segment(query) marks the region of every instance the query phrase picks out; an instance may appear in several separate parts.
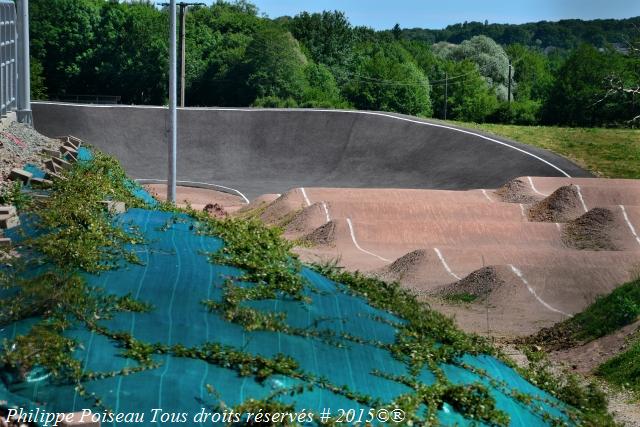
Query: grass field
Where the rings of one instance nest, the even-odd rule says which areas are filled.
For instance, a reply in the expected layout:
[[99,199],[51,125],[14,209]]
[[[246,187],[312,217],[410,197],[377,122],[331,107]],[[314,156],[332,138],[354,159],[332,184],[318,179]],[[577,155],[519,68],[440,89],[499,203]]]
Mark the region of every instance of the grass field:
[[617,178],[629,178],[640,179],[640,130],[622,129],[588,128],[568,128],[537,126],[525,126],[490,124],[460,123],[460,125],[485,131],[520,142],[549,150],[566,157],[583,167],[602,177]]

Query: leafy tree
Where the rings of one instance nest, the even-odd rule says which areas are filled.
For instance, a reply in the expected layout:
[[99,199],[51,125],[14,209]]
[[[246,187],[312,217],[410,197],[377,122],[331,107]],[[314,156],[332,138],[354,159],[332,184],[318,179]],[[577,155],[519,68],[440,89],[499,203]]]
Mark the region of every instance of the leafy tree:
[[294,17],[290,24],[290,31],[307,49],[314,62],[324,64],[330,67],[343,66],[349,62],[354,40],[354,33],[350,23],[343,12],[333,11],[334,12],[324,11],[320,13],[311,14],[304,12]]
[[387,45],[369,45],[362,51],[350,80],[345,87],[346,96],[358,109],[391,111],[415,115],[431,116],[430,88],[428,79],[415,63],[410,59],[410,55],[397,43]]
[[100,20],[100,8],[103,4],[95,0],[35,0],[30,4],[31,26],[31,48],[32,54],[42,65],[45,72],[45,82],[50,94],[55,95],[69,93],[86,93],[86,87],[94,77],[87,66],[88,62],[92,57],[96,44],[97,26]]
[[271,27],[263,29],[257,33],[247,48],[248,65],[248,86],[255,93],[257,98],[273,97],[284,99],[299,97],[305,91],[307,84],[305,69],[308,61],[302,52],[298,43],[291,34],[280,29]]
[[395,40],[400,40],[402,36],[402,31],[398,23],[396,23],[392,29],[391,31]]
[[544,107],[543,119],[546,123],[579,126],[594,126],[612,122],[620,115],[620,106],[612,99],[598,102],[604,95],[603,84],[606,77],[614,73],[624,74],[624,61],[621,55],[611,52],[600,52],[590,45],[581,45],[567,60],[557,73],[557,78]]
[[91,93],[120,95],[124,103],[157,104],[164,103],[167,91],[166,87],[168,76],[168,41],[166,35],[166,29],[168,25],[168,14],[160,11],[151,5],[143,3],[127,5],[110,3],[101,7],[99,30],[96,34],[96,47],[91,58],[88,62],[93,78],[87,85],[87,90]]
[[[444,71],[453,78],[447,82],[447,119],[476,122],[482,122],[495,112],[498,102],[495,95],[485,79],[480,73],[476,64],[468,60],[457,62],[448,60],[444,65]],[[437,117],[444,118],[445,81],[441,80],[434,84],[433,93],[434,110]]]
[[553,65],[550,61],[548,56],[537,50],[518,44],[514,44],[506,48],[507,53],[512,60],[513,66],[513,78],[517,83],[517,87],[514,91],[514,99],[523,101],[530,99],[542,101],[547,98],[554,82]]
[[300,106],[305,107],[334,108],[347,108],[351,106],[342,98],[341,93],[334,76],[326,65],[309,63],[306,68],[305,72],[308,83],[307,87],[303,94]]
[[30,69],[31,93],[31,97],[35,100],[47,100],[47,89],[45,85],[44,75],[44,71],[41,63],[37,59],[32,57],[30,61],[31,68]]

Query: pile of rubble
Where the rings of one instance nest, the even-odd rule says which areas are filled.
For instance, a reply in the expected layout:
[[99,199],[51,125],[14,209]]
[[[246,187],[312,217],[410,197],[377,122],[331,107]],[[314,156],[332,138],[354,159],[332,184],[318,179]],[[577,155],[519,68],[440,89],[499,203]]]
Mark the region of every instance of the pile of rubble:
[[64,141],[46,137],[40,134],[33,128],[23,124],[12,122],[0,127],[0,191],[9,184],[9,178],[12,169],[21,168],[30,163],[42,169],[45,167],[44,162],[47,156],[43,154],[43,150],[49,150],[57,152]]

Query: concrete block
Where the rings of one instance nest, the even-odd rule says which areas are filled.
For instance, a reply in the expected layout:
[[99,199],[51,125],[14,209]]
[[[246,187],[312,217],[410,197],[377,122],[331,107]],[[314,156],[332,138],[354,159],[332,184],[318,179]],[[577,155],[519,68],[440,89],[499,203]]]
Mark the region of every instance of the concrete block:
[[59,173],[62,169],[59,165],[52,160],[54,159],[51,159],[44,162],[45,167],[50,171],[54,173]]
[[62,141],[65,145],[69,145],[73,146],[76,150],[82,145],[83,141],[79,138],[70,135],[66,136],[57,138]]
[[28,183],[31,178],[32,178],[33,174],[24,170],[17,168],[15,168],[11,170],[9,177],[10,180],[19,180],[25,183]]
[[106,209],[112,214],[118,214],[125,213],[126,211],[126,205],[124,202],[105,200],[106,201],[101,201],[101,202],[105,208]]
[[60,151],[52,149],[44,148],[42,149],[42,153],[50,157],[61,157],[61,155]]
[[62,145],[59,150],[63,155],[69,153],[74,154],[72,155],[77,156],[77,152],[76,148],[70,145]]
[[0,248],[6,248],[11,247],[11,238],[5,237],[0,237]]
[[99,421],[97,422],[91,421],[91,415],[85,413],[83,417],[83,412],[74,412],[76,413],[66,414],[63,421],[60,424],[61,427],[100,427],[101,425]]
[[70,152],[67,152],[65,156],[66,160],[67,160],[72,163],[78,162],[77,161],[77,154],[74,154]]
[[18,216],[12,215],[0,215],[0,229],[10,229],[16,227],[20,225],[20,221]]
[[63,169],[67,170],[71,169],[72,165],[67,161],[60,158],[52,158],[53,162],[59,166]]
[[0,206],[0,215],[6,215],[13,216],[17,215],[17,211],[15,207],[16,206],[9,205],[7,206]]

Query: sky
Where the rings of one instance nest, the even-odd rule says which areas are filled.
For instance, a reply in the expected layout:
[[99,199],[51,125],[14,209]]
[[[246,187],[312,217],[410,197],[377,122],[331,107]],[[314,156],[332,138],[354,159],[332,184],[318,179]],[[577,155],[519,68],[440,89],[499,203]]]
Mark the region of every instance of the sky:
[[[591,19],[606,18],[626,18],[640,15],[640,0],[460,0],[274,0],[249,0],[260,8],[260,12],[273,18],[285,15],[293,16],[302,11],[317,12],[324,10],[340,10],[345,12],[353,25],[361,25],[381,29],[388,29],[399,23],[402,28],[411,28],[415,27],[437,29],[453,24],[468,21],[479,21],[483,23],[485,19],[492,23],[523,23],[543,20],[552,21],[569,18]],[[206,0],[210,3],[214,0]]]

